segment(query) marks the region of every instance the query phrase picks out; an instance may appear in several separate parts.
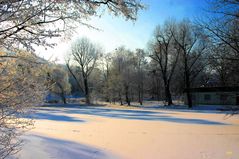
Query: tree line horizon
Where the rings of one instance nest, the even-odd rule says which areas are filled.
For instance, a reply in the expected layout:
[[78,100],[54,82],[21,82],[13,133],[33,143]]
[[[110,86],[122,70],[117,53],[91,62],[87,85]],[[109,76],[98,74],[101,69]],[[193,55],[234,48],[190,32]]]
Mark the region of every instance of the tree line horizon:
[[[144,99],[149,100],[165,100],[168,106],[173,104],[173,99],[180,100],[183,94],[186,93],[187,102],[190,109],[192,106],[192,97],[190,89],[194,87],[238,86],[238,76],[232,72],[237,71],[238,62],[236,57],[228,55],[224,56],[226,52],[222,52],[221,45],[215,43],[210,36],[205,28],[202,27],[202,23],[195,23],[185,19],[180,21],[172,20],[165,21],[164,24],[156,26],[152,36],[145,50],[138,48],[133,51],[128,49],[123,46],[117,48],[113,51],[108,53],[103,53],[101,48],[85,37],[77,39],[71,46],[66,57],[65,65],[65,76],[69,79],[72,90],[64,93],[63,85],[60,94],[74,93],[78,91],[82,92],[86,98],[86,103],[90,104],[91,98],[102,100],[109,102],[119,102],[122,106],[125,102],[128,106],[132,102],[138,102],[142,105]],[[222,63],[233,64],[227,68],[221,68],[217,67]]]

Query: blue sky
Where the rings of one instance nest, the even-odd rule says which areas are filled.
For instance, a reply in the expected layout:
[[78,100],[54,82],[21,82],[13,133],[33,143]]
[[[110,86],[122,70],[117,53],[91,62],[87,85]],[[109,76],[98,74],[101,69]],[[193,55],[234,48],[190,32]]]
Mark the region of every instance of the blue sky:
[[89,23],[97,28],[101,29],[101,31],[90,29],[84,26],[79,26],[76,33],[72,37],[71,39],[62,41],[61,39],[56,41],[58,44],[55,48],[46,50],[42,49],[38,49],[37,52],[42,56],[48,59],[50,57],[57,58],[62,64],[64,60],[64,56],[69,48],[71,42],[81,37],[87,37],[94,42],[102,46],[105,53],[112,51],[116,48],[120,46],[125,46],[125,47],[133,50],[136,48],[145,48],[153,33],[155,27],[160,24],[164,24],[162,23],[169,18],[180,20],[186,18],[193,20],[195,18],[199,17],[204,13],[203,9],[205,8],[206,0],[141,0],[148,8],[139,12],[138,18],[136,22],[129,21],[125,21],[122,17],[114,17],[106,13],[100,18],[93,18]]

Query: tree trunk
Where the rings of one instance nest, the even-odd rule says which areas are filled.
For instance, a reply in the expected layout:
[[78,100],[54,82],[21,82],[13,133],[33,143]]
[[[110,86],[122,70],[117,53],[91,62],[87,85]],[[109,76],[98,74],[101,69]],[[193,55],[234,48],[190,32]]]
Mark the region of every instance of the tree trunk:
[[128,87],[126,84],[125,88],[125,92],[126,102],[128,105],[129,107],[130,105],[129,92]]
[[60,87],[61,91],[60,95],[61,99],[65,105],[66,104],[67,104],[64,91],[63,92],[62,87]]
[[185,69],[184,67],[185,71],[184,69],[185,73],[185,79],[186,89],[187,99],[188,107],[191,108],[192,108],[192,101],[190,87],[191,89],[190,84],[190,75],[188,71],[188,66],[187,59],[185,56]]
[[61,91],[60,96],[64,104],[67,104],[65,96],[64,90],[61,84],[57,82],[56,84],[57,84]]
[[186,91],[187,97],[188,107],[191,108],[192,108],[192,99],[191,95],[190,86],[189,76],[187,74],[186,79]]
[[142,100],[142,96],[140,90],[139,93],[138,102],[141,104],[139,105],[143,105]]
[[139,104],[143,105],[144,95],[144,85],[142,83],[141,92],[141,103]]
[[167,103],[168,106],[173,104],[170,90],[170,82],[167,78],[167,76],[165,72],[162,72],[163,76],[164,85],[165,93],[164,92],[165,96],[165,99]]
[[119,95],[120,105],[123,105],[122,96],[121,98],[121,93],[119,91]]
[[156,78],[156,89],[157,101],[160,101],[160,80]]
[[67,104],[66,99],[64,95],[65,94],[61,95],[62,100],[64,104]]
[[166,100],[168,105],[169,107],[169,105],[173,105],[172,98],[170,90],[169,84],[166,84],[165,89]]
[[86,78],[84,78],[84,85],[85,87],[84,88],[85,92],[86,104],[90,104],[90,99],[89,92],[88,83],[88,79]]
[[138,85],[138,101],[140,104],[141,106],[142,104],[142,96],[141,87],[142,86]]

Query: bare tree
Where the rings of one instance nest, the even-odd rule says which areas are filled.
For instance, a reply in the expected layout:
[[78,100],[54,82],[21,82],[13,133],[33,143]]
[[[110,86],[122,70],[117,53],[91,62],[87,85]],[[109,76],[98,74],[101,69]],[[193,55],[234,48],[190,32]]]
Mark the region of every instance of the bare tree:
[[158,63],[163,81],[164,83],[165,94],[165,98],[167,102],[168,106],[173,104],[172,99],[170,88],[170,84],[176,67],[179,55],[180,49],[176,49],[174,45],[173,32],[172,32],[174,25],[172,22],[166,22],[163,27],[158,26],[155,30],[154,37],[153,41],[150,47],[151,52],[152,52],[150,57]]
[[90,98],[89,81],[89,77],[94,68],[95,68],[97,59],[99,58],[101,51],[101,49],[96,45],[89,41],[89,39],[85,38],[80,38],[82,39],[78,39],[75,43],[72,44],[70,54],[72,62],[78,66],[79,66],[79,70],[78,70],[82,77],[83,83],[84,92],[86,99],[86,103],[89,104],[90,104]]
[[140,49],[136,49],[135,58],[134,56],[135,60],[136,70],[136,74],[135,78],[136,77],[135,81],[137,84],[136,88],[138,96],[138,101],[140,104],[141,105],[143,104],[144,90],[145,73],[145,66],[147,62],[145,56],[146,58],[146,54],[144,50]]
[[102,92],[104,95],[105,100],[106,98],[106,102],[111,102],[110,93],[110,68],[112,64],[112,57],[111,53],[108,53],[104,55],[103,56],[101,60],[101,63],[100,64],[103,76],[103,90]]
[[113,102],[118,101],[119,101],[122,106],[123,104],[124,99],[125,101],[129,106],[131,103],[132,98],[133,90],[132,92],[133,87],[135,72],[135,58],[133,52],[130,51],[123,47],[118,47],[114,52],[110,58],[111,63],[107,66],[111,66],[108,69],[108,88],[111,95],[111,99],[113,99]]
[[225,86],[233,86],[238,85],[238,81],[239,77],[238,75],[239,71],[238,67],[239,59],[239,1],[235,0],[216,0],[214,1],[208,1],[207,12],[208,14],[206,19],[200,19],[197,23],[200,27],[204,29],[210,37],[211,41],[213,42],[212,53],[209,60],[212,67],[215,70],[219,77],[220,85]]
[[222,56],[219,55],[215,58],[223,58],[229,60],[239,60],[238,55],[239,57],[239,1],[235,0],[215,0],[213,1],[208,1],[208,6],[207,10],[210,15],[209,16],[208,14],[206,19],[201,19],[196,23],[200,26],[205,29],[210,36],[214,44],[220,45],[224,44],[228,46],[231,50],[230,53],[228,53]]
[[222,15],[227,16],[227,18],[231,17],[235,18],[239,18],[238,10],[239,6],[239,1],[237,0],[213,0],[215,1],[210,0],[208,1],[210,6],[209,7],[209,12],[211,12],[215,14],[219,14]]
[[185,20],[177,24],[177,28],[176,30],[171,33],[173,33],[173,37],[180,50],[180,56],[182,64],[184,77],[186,94],[187,94],[187,99],[189,108],[192,108],[192,99],[190,89],[192,84],[193,78],[194,78],[205,68],[204,64],[199,63],[201,58],[202,58],[206,51],[208,40],[206,35],[198,28],[189,21]]
[[[209,1],[208,12],[213,14],[209,15],[206,20],[201,20],[198,22],[200,26],[206,30],[213,41],[215,46],[216,50],[210,60],[212,65],[217,71],[220,78],[221,84],[229,86],[238,86],[239,84],[239,26],[239,0],[216,0],[214,1]],[[233,112],[238,114],[238,111]]]
[[133,82],[133,78],[134,74],[133,75],[134,69],[134,57],[133,52],[130,51],[123,47],[118,47],[115,53],[115,58],[113,62],[115,63],[114,67],[115,73],[118,77],[118,82],[120,87],[119,88],[119,94],[121,103],[122,105],[122,95],[124,95],[125,102],[126,102],[129,107],[131,105],[132,97],[133,96],[132,93],[131,89],[132,89],[134,81]]
[[[111,72],[110,77],[110,85],[109,87],[111,91],[114,95],[114,100],[116,100],[120,102],[120,105],[123,105],[123,100],[124,88],[124,84],[123,75],[122,77],[124,67],[125,55],[124,57],[123,53],[125,50],[125,48],[123,47],[119,47],[113,52],[112,59],[112,65],[110,72]],[[116,93],[116,94],[114,93],[115,91]]]

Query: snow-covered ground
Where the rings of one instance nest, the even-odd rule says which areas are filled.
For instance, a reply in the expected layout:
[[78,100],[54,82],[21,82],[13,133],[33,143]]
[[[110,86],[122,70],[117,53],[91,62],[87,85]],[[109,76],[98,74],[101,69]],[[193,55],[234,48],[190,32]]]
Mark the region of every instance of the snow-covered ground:
[[131,108],[125,109],[114,107],[99,107],[73,106],[68,108],[60,107],[39,107],[34,117],[36,118],[35,129],[31,130],[28,134],[23,137],[25,141],[25,145],[20,153],[15,156],[21,159],[50,159],[54,158],[59,159],[112,159],[116,158],[129,159],[233,159],[239,158],[239,117],[235,115],[230,117],[220,112],[214,111],[208,112],[197,110],[193,111],[153,109],[143,108],[145,109]]

